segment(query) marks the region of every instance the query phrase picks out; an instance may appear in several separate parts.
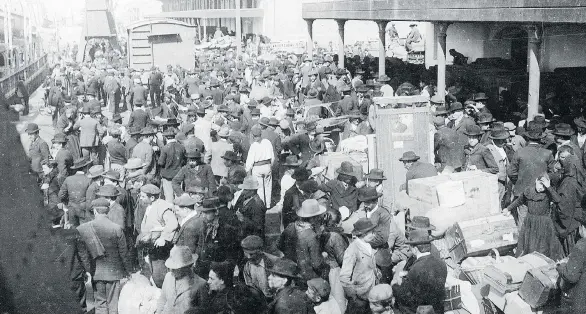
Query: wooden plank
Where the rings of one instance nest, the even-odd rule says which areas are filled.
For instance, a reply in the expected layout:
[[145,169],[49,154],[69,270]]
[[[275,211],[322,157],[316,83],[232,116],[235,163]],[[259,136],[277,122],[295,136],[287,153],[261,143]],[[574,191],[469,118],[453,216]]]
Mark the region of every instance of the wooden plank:
[[412,96],[407,96],[385,97],[374,97],[373,100],[375,104],[382,104],[386,105],[388,104],[409,103],[427,103],[428,99],[423,96],[419,95],[416,95]]
[[[470,1],[464,1],[456,2],[444,0],[427,1],[421,0],[398,0],[394,1],[344,1],[303,4],[302,15],[303,19],[335,19],[358,20],[394,20],[417,21],[444,21],[467,22],[533,22],[556,23],[586,23],[586,0],[573,1],[567,0],[556,1],[552,0],[546,0],[537,2],[518,0],[508,4],[500,0],[494,2],[486,0],[473,1],[477,4],[472,5]],[[485,6],[479,6],[479,2]]]

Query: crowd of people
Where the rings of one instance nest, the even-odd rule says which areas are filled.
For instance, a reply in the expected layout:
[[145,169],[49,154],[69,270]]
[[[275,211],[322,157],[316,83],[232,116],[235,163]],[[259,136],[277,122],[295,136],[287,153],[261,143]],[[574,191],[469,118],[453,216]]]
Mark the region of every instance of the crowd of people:
[[[380,205],[385,174],[374,168],[360,180],[353,164],[344,161],[329,181],[320,162],[330,131],[319,124],[320,117],[302,117],[299,110],[312,104],[331,103],[335,115],[346,118],[341,139],[374,133],[373,97],[420,94],[428,97],[435,127],[435,165],[423,162],[415,152],[406,152],[401,159],[407,170],[406,181],[446,172],[480,170],[498,175],[499,197],[504,209],[517,217],[520,231],[517,256],[537,251],[557,260],[582,249],[580,234],[586,130],[586,119],[576,117],[574,126],[537,116],[530,121],[493,121],[485,94],[478,92],[469,99],[436,96],[433,86],[420,82],[394,84],[388,76],[375,73],[373,63],[360,57],[347,60],[349,70],[337,68],[333,55],[298,56],[278,53],[270,62],[251,57],[237,59],[229,50],[200,55],[193,70],[169,65],[166,70],[96,69],[91,63],[63,65],[54,71],[47,104],[53,108],[55,134],[49,146],[39,135],[39,125],[29,123],[31,171],[38,178],[53,227],[78,230],[78,261],[71,269],[83,308],[85,304],[84,280],[92,280],[97,313],[116,313],[120,289],[129,274],[138,271],[150,278],[153,285],[162,289],[156,313],[421,313],[443,313],[447,267],[432,244],[430,232],[434,228],[426,217],[409,217],[406,232],[395,219],[396,209]],[[280,208],[280,226],[265,226],[268,209]],[[355,213],[363,213],[347,231],[340,225]],[[268,228],[280,230],[277,236],[268,233]],[[69,80],[71,88],[63,89],[63,80]],[[572,269],[560,272],[564,278]]]

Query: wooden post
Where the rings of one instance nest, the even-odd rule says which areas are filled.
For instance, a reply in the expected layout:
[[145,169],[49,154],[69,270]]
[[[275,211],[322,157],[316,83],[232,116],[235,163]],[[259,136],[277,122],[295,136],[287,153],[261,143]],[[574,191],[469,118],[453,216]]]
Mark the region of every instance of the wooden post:
[[344,42],[345,28],[345,24],[346,20],[336,20],[336,21],[338,25],[338,67],[340,68],[344,68],[345,66],[345,57]]
[[528,34],[529,71],[528,107],[528,114],[527,121],[531,121],[538,112],[540,85],[540,74],[539,53],[542,37],[542,28],[537,25],[530,25],[526,27]]
[[386,34],[385,31],[386,26],[388,22],[389,21],[377,21],[377,23],[379,31],[379,62],[378,67],[379,77],[385,75],[386,50],[385,47],[386,46],[385,39]]
[[313,58],[313,24],[314,20],[312,19],[306,19],[307,27],[308,31],[307,46],[307,53],[310,58]]
[[437,47],[437,66],[438,64],[437,73],[437,89],[436,93],[442,98],[446,97],[445,96],[446,86],[445,76],[446,78],[446,44],[447,30],[450,23],[436,23]]

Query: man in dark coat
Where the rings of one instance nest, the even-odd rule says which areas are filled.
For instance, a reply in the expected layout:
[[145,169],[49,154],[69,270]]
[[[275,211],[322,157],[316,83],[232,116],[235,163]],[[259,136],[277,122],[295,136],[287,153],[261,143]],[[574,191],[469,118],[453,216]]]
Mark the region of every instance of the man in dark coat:
[[322,191],[330,194],[330,199],[332,204],[332,208],[337,210],[344,205],[352,213],[358,209],[358,191],[355,185],[357,180],[354,171],[354,166],[348,161],[341,162],[340,168],[336,170],[338,177],[325,183],[320,185],[318,189]]
[[459,134],[453,129],[449,128],[445,125],[445,121],[444,117],[436,116],[434,119],[434,124],[438,132],[434,134],[434,145],[435,163],[441,165],[441,170],[448,166],[452,167],[455,171],[459,171],[463,164],[464,160],[464,146],[459,141]]
[[282,217],[283,225],[286,227],[297,219],[296,211],[300,208],[302,203],[308,198],[310,198],[310,195],[306,195],[300,190],[300,186],[309,179],[310,175],[310,171],[304,168],[296,168],[290,177],[296,181],[294,185],[286,191],[283,198]]
[[420,156],[416,155],[412,150],[407,152],[403,153],[403,155],[399,160],[403,162],[405,168],[407,169],[405,186],[404,186],[403,190],[406,190],[408,195],[408,183],[410,180],[435,176],[437,175],[437,170],[434,165],[427,163],[419,161]]
[[59,193],[59,197],[62,203],[68,205],[65,207],[69,210],[68,214],[70,222],[73,226],[78,226],[81,222],[85,222],[91,220],[91,215],[86,208],[86,193],[92,181],[85,174],[92,162],[89,158],[83,157],[76,160],[71,168],[73,170],[77,171],[76,173],[66,178],[61,186]]
[[449,117],[450,121],[448,125],[449,128],[454,129],[458,133],[460,141],[459,141],[461,145],[465,145],[467,142],[467,137],[464,133],[466,129],[469,125],[476,125],[473,119],[469,117],[464,114],[464,109],[462,104],[458,102],[455,102],[450,105],[450,115]]
[[258,181],[253,176],[249,176],[245,178],[243,183],[237,187],[242,190],[233,208],[236,212],[236,214],[242,225],[242,238],[252,235],[256,235],[262,238],[265,236],[265,220],[266,206],[258,194],[257,191],[259,187]]
[[192,254],[196,252],[196,248],[198,244],[199,238],[204,227],[204,221],[202,216],[195,208],[201,206],[202,199],[198,196],[193,197],[186,194],[184,194],[174,200],[173,202],[176,206],[176,210],[175,212],[179,220],[180,229],[175,235],[173,241],[176,246],[188,246]]
[[91,203],[96,217],[94,220],[83,224],[77,228],[80,234],[81,242],[80,256],[86,270],[91,269],[91,265],[95,264],[94,272],[91,274],[95,292],[96,306],[96,313],[116,313],[118,308],[118,299],[121,288],[120,280],[128,276],[133,270],[129,257],[126,239],[122,227],[114,223],[108,219],[107,215],[110,208],[110,203],[107,199],[100,198]]
[[151,73],[149,77],[149,90],[151,102],[151,107],[156,107],[160,106],[161,100],[161,86],[163,82],[163,77],[160,71],[155,67],[151,68]]
[[183,166],[172,180],[172,184],[175,195],[181,195],[188,186],[198,185],[207,189],[207,194],[212,195],[217,190],[217,186],[213,172],[210,166],[202,162],[202,154],[198,151],[186,152],[187,161],[187,165]]
[[411,258],[416,260],[411,264],[408,260],[403,271],[407,271],[407,275],[403,277],[404,272],[397,271],[393,280],[392,288],[396,301],[397,307],[402,310],[402,313],[416,313],[418,307],[422,305],[429,305],[433,306],[435,313],[444,313],[445,285],[447,274],[447,266],[443,260],[430,254],[432,240],[427,229],[415,229],[409,232],[409,241],[406,243],[412,245],[412,250],[415,256]]
[[268,304],[267,314],[306,314],[315,313],[313,309],[313,305],[302,290],[292,285],[294,279],[298,279],[299,273],[299,269],[296,263],[286,258],[282,258],[275,261],[273,267],[269,269],[269,288],[276,292],[272,302]]
[[30,141],[29,152],[29,156],[31,164],[30,167],[31,172],[37,176],[37,179],[40,179],[42,175],[42,169],[41,164],[44,160],[46,163],[49,159],[50,154],[48,145],[39,135],[40,130],[38,125],[34,123],[29,123],[27,126],[26,131],[29,136]]
[[185,149],[182,144],[178,143],[175,137],[174,129],[170,128],[163,133],[163,135],[166,139],[167,144],[162,148],[160,157],[159,157],[157,162],[160,167],[161,183],[161,187],[163,191],[165,199],[170,202],[173,202],[174,194],[172,183],[172,181],[179,171],[185,164]]
[[205,221],[204,227],[199,237],[199,241],[196,251],[199,257],[196,268],[196,273],[203,277],[208,275],[211,262],[219,262],[228,261],[235,264],[240,252],[240,240],[238,236],[238,230],[218,218],[218,210],[221,206],[220,200],[216,197],[212,197],[204,200],[202,206],[201,211]]
[[480,170],[487,173],[496,174],[499,172],[499,167],[492,153],[487,147],[480,143],[481,138],[484,133],[478,125],[471,125],[466,128],[465,134],[468,136],[468,143],[465,147],[464,151],[466,156],[466,160],[464,166],[464,171],[473,170]]
[[581,238],[575,245],[571,251],[566,262],[558,265],[557,270],[562,280],[565,284],[562,287],[562,308],[565,313],[582,313],[586,312],[586,298],[583,297],[586,293],[586,213],[584,209],[586,205],[583,200],[582,205],[582,212],[577,219],[581,224],[579,231]]
[[141,129],[143,129],[148,123],[150,119],[147,113],[143,108],[143,104],[136,104],[135,102],[135,108],[130,115],[128,123],[128,129],[136,128]]

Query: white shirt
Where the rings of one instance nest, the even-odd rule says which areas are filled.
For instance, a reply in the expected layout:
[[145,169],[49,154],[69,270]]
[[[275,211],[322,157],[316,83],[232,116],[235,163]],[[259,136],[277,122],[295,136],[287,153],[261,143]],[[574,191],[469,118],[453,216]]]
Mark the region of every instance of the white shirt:
[[373,213],[377,211],[379,207],[377,204],[376,207],[370,211],[366,211],[366,218],[370,218],[371,217]]
[[338,304],[335,299],[334,299],[331,295],[328,301],[323,302],[317,306],[314,306],[314,311],[318,314],[342,314]]
[[274,151],[272,145],[270,141],[266,139],[263,139],[259,142],[254,141],[250,147],[245,166],[247,172],[251,171],[252,168],[255,162],[263,161],[265,160],[269,160],[273,161],[274,157]]
[[580,147],[584,147],[583,146],[586,141],[586,134],[582,135],[578,133],[577,136],[578,143]]
[[279,204],[281,204],[282,205],[286,191],[296,184],[296,180],[291,177],[292,172],[290,173],[285,173],[282,178],[281,181],[281,198]]

